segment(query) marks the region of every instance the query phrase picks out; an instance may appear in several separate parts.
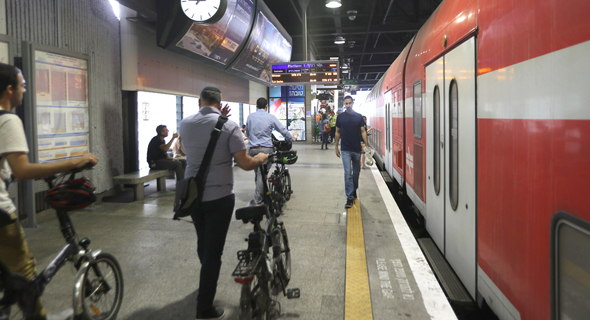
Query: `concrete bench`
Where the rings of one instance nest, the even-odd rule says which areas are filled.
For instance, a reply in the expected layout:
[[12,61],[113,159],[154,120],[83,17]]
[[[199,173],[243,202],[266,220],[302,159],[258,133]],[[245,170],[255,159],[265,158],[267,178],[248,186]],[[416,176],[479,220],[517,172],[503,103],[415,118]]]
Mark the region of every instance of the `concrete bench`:
[[144,199],[144,182],[152,180],[157,178],[157,191],[166,191],[166,176],[175,172],[170,170],[143,170],[139,171],[117,176],[113,178],[114,183],[119,184],[129,184],[133,185],[134,191],[134,199],[135,201]]

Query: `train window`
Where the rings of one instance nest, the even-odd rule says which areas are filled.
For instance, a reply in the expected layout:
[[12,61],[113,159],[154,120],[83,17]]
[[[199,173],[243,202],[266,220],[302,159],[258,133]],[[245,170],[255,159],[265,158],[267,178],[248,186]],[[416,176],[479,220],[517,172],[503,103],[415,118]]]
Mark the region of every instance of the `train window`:
[[458,149],[458,88],[456,80],[452,80],[450,86],[449,102],[450,108],[449,118],[450,122],[449,134],[450,140],[450,192],[449,192],[452,209],[457,211],[458,203],[458,198],[459,194],[458,189],[458,178],[459,174],[458,169],[458,158],[459,154]]
[[434,161],[433,165],[434,167],[433,173],[434,187],[436,195],[438,196],[440,192],[440,162],[441,164],[440,157],[441,150],[440,141],[440,91],[438,85],[436,85],[433,94],[433,119],[434,123],[433,138],[433,153]]
[[565,212],[559,212],[553,217],[551,233],[551,275],[552,319],[586,319],[590,313],[590,306],[587,302],[590,298],[590,261],[587,256],[590,251],[590,223]]
[[417,81],[413,87],[413,131],[415,139],[422,139],[422,90],[421,81]]

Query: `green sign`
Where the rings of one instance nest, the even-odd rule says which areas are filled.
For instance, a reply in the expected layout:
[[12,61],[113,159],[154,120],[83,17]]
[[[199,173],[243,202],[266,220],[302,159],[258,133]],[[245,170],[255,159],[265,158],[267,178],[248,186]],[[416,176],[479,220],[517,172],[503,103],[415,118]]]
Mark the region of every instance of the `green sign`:
[[344,79],[343,81],[343,85],[358,85],[358,79]]

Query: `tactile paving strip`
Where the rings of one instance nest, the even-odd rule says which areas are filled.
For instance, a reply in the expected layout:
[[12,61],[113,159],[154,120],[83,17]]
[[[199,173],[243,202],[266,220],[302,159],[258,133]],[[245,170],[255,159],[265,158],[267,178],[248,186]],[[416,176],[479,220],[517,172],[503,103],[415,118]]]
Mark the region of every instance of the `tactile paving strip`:
[[345,304],[345,320],[372,320],[373,318],[367,266],[365,248],[364,237],[360,206],[360,200],[356,199],[353,207],[348,209],[347,238],[346,271]]

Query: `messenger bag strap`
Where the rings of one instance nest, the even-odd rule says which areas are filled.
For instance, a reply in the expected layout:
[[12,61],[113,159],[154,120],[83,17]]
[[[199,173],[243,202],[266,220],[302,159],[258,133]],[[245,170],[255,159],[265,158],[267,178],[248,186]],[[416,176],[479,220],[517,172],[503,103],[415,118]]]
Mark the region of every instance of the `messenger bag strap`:
[[[205,178],[209,166],[212,159],[213,154],[223,126],[228,120],[227,116],[220,115],[218,119],[217,123],[214,129],[211,133],[211,137],[204,156],[203,160],[201,164],[198,172],[196,176],[197,184],[202,183],[201,187],[204,187]],[[202,192],[201,192],[200,196],[202,196]]]

